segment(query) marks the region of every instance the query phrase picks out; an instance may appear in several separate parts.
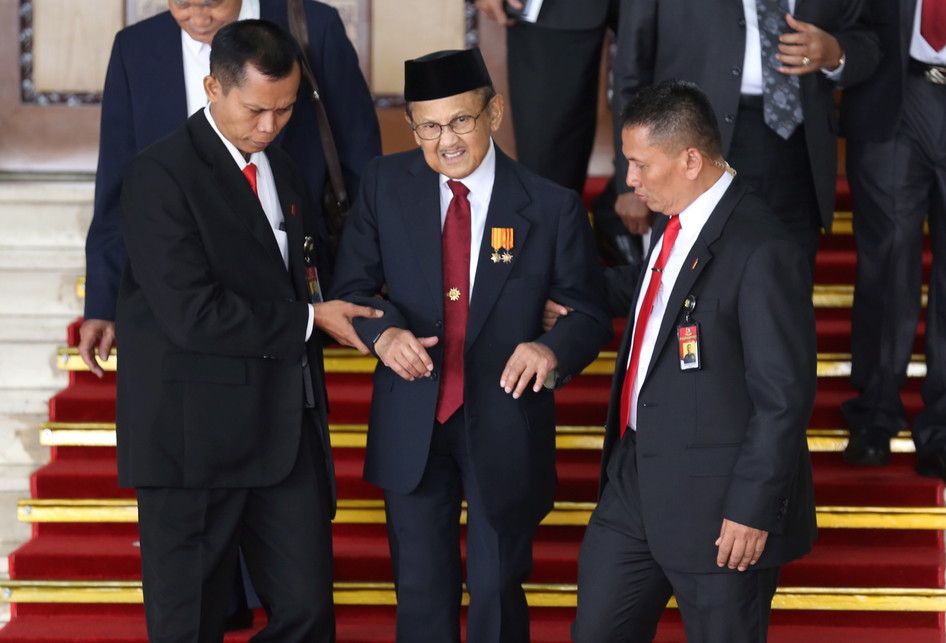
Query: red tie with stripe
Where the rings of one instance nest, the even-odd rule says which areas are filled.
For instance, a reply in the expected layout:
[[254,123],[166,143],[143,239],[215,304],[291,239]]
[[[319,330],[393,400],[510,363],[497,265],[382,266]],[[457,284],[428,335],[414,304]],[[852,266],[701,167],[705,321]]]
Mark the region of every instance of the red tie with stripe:
[[630,362],[625,375],[621,396],[621,423],[619,429],[622,438],[626,430],[630,417],[630,406],[638,368],[642,344],[657,293],[661,284],[664,266],[675,242],[680,229],[679,215],[673,215],[669,220],[664,231],[661,249],[652,269],[652,273],[633,331],[632,348]]
[[257,184],[257,166],[253,163],[248,163],[243,169],[242,171],[254,194],[259,198]]
[[932,48],[938,52],[946,46],[946,0],[922,0],[923,3],[922,10],[920,30],[923,37]]
[[442,233],[442,271],[444,298],[444,348],[436,416],[437,422],[444,424],[464,402],[464,347],[469,305],[471,234],[471,208],[467,197],[469,190],[465,185],[457,181],[449,180],[447,184],[453,194],[447,213]]

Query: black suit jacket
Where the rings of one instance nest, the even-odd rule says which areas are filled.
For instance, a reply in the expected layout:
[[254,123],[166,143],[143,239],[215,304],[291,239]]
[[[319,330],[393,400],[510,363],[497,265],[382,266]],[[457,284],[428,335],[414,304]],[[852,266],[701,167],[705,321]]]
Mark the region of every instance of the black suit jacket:
[[[611,335],[610,321],[599,304],[600,275],[596,265],[594,244],[586,212],[576,194],[538,177],[497,150],[495,177],[470,305],[465,347],[465,413],[469,438],[468,449],[486,509],[494,526],[523,525],[531,527],[551,509],[556,478],[554,401],[552,391],[527,392],[517,401],[500,389],[499,380],[506,362],[520,342],[539,341],[550,347],[558,359],[559,381],[564,382],[588,365]],[[383,308],[382,319],[356,319],[356,330],[368,346],[387,327],[409,328],[416,336],[443,336],[443,290],[441,272],[441,229],[438,175],[425,163],[421,149],[376,159],[366,168],[362,189],[340,245],[333,296]],[[379,362],[375,375],[365,466],[366,480],[404,494],[418,486],[426,466],[437,401],[442,344],[429,350],[435,365],[435,377],[408,382]],[[490,228],[514,228],[513,262],[491,262]],[[548,297],[576,309],[545,334],[541,325],[543,306]],[[387,285],[387,300],[374,299],[382,285]]]
[[295,462],[303,411],[303,358],[306,353],[313,377],[325,453],[329,454],[321,353],[317,332],[305,343],[308,303],[302,251],[304,235],[318,229],[318,214],[306,192],[305,184],[283,151],[271,146],[266,152],[272,166],[289,242],[290,270],[286,270],[269,223],[257,199],[233,159],[200,110],[181,129],[143,152],[130,167],[122,192],[122,230],[130,258],[118,298],[117,334],[122,347],[117,402],[118,464],[121,485],[201,488],[266,486],[286,477]]
[[[693,81],[707,94],[717,116],[725,156],[731,143],[739,101],[746,32],[742,0],[624,0],[619,17],[618,51],[614,64],[614,112],[616,120],[616,177],[627,177],[627,164],[621,152],[619,119],[625,105],[638,90],[666,79],[679,79]],[[806,144],[823,226],[830,230],[835,202],[836,148],[837,124],[832,93],[836,84],[819,72],[802,75],[800,82]],[[840,85],[849,86],[865,79],[874,69],[879,58],[876,37],[859,23],[863,0],[797,0],[795,14],[799,20],[812,23],[836,37],[847,57]],[[628,189],[622,179],[618,186]]]
[[[167,11],[121,30],[115,38],[105,81],[102,104],[102,121],[93,218],[86,241],[86,318],[114,319],[117,293],[126,257],[119,227],[120,195],[123,176],[134,157],[148,146],[179,128],[187,118],[180,28]],[[354,195],[363,166],[380,152],[380,137],[372,100],[359,67],[357,57],[336,10],[321,2],[305,1],[310,47],[308,53],[327,111],[349,191]],[[275,143],[291,155],[313,196],[319,209],[327,175],[315,115],[302,85],[292,118]],[[286,0],[260,0],[260,17],[288,29]]]
[[845,90],[842,96],[840,126],[842,135],[850,139],[875,142],[889,139],[894,133],[898,124],[903,98],[904,82],[910,57],[909,53],[913,30],[913,22],[918,0],[867,0],[863,21],[877,34],[883,56],[875,73],[865,82]]
[[611,19],[610,15],[614,10],[615,0],[544,0],[535,24],[548,28],[570,30],[582,30],[597,29],[606,25]]
[[[665,568],[694,573],[717,572],[715,544],[723,518],[770,532],[759,567],[780,565],[808,552],[816,532],[811,467],[805,434],[813,405],[816,381],[814,317],[806,257],[765,204],[737,179],[727,190],[698,237],[670,293],[653,354],[638,399],[636,463],[643,519],[653,556]],[[603,456],[602,485],[611,484],[605,471],[619,434],[620,397],[630,349],[630,322],[619,350],[611,394]],[[683,301],[688,295],[697,298],[693,319],[700,324],[700,370],[681,371],[675,329],[683,321]],[[661,235],[667,219],[661,216],[655,227],[655,239]]]

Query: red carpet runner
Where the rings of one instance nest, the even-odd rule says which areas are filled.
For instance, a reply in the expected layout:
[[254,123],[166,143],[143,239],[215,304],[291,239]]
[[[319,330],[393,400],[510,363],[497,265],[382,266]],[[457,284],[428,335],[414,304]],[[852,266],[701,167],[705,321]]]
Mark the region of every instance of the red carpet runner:
[[[781,587],[814,587],[943,588],[945,561],[942,531],[914,529],[847,529],[822,529],[813,554],[783,570]],[[10,576],[13,580],[102,581],[138,580],[140,576],[136,524],[100,522],[36,522],[32,539],[10,556]],[[931,643],[944,641],[943,613],[911,611],[826,611],[822,609],[774,609],[770,640],[776,643],[860,642]],[[0,633],[0,643],[141,642],[146,640],[140,604],[74,603],[66,595],[59,603],[14,602],[12,620]],[[942,507],[944,486],[939,481],[917,476],[912,470],[912,454],[895,454],[891,466],[877,470],[844,466],[838,452],[814,454],[817,505],[826,506]],[[33,499],[132,499],[132,491],[117,489],[113,447],[52,447],[51,462],[34,473],[30,486]],[[392,579],[383,524],[335,524],[336,582],[384,582]],[[100,382],[87,372],[71,372],[69,386],[49,401],[50,422],[114,422],[114,374]],[[542,526],[536,539],[533,584],[574,584],[576,577],[576,559],[583,526]],[[584,375],[557,394],[558,424],[591,426],[603,424],[609,380],[605,375]],[[393,642],[393,607],[361,604],[337,606],[339,642]],[[599,452],[587,449],[559,449],[559,501],[592,502],[596,496]],[[367,374],[330,374],[329,380],[333,424],[365,424],[371,381]],[[852,285],[855,261],[852,236],[838,234],[823,238],[816,279],[819,284]],[[336,448],[339,498],[353,500],[379,499],[379,491],[361,480],[362,448]],[[838,404],[853,394],[845,377],[821,378],[811,428],[828,429],[843,427]],[[819,353],[849,352],[850,310],[823,306],[817,310]],[[573,609],[560,607],[532,608],[532,640],[547,643],[567,641]],[[668,609],[657,638],[658,643],[685,642],[677,611]],[[903,399],[913,414],[919,407],[919,379],[911,379]],[[246,641],[253,631],[229,634],[227,641]],[[77,325],[69,328],[69,345],[75,345]],[[915,350],[922,351],[922,324]],[[850,209],[843,197],[838,210]],[[255,619],[259,625],[266,617],[260,612]]]

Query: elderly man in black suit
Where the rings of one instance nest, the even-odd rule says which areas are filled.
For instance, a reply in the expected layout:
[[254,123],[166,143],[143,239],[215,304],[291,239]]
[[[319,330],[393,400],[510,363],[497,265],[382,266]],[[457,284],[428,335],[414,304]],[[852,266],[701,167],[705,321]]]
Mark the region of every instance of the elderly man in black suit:
[[[377,159],[368,165],[357,202],[342,239],[333,290],[336,296],[383,309],[384,318],[355,320],[355,329],[381,360],[375,373],[365,466],[365,479],[384,488],[388,531],[397,592],[397,638],[398,642],[458,641],[461,597],[460,524],[461,500],[467,500],[467,586],[470,597],[466,640],[480,643],[529,641],[528,613],[522,585],[531,571],[533,532],[552,506],[555,486],[555,417],[552,387],[565,382],[592,361],[611,334],[609,320],[600,308],[594,246],[585,211],[576,194],[537,176],[503,154],[491,139],[503,115],[503,97],[495,93],[478,49],[435,53],[405,63],[407,119],[420,149]],[[547,333],[541,329],[543,304],[549,295],[574,310]],[[384,300],[375,299],[385,285]]]
[[917,453],[916,470],[922,474],[946,478],[946,309],[943,290],[946,286],[946,183],[946,133],[946,3],[941,0],[873,0],[868,3],[867,21],[878,33],[885,56],[879,69],[868,81],[844,93],[841,108],[842,134],[847,137],[847,167],[854,207],[854,227],[858,256],[852,331],[852,383],[860,394],[842,406],[852,436],[843,457],[852,464],[883,465],[890,459],[890,437],[909,425],[900,397],[914,343],[921,303],[923,222],[927,217],[934,256],[926,318],[925,345],[927,374],[923,387],[924,410],[914,419],[912,431]]
[[[623,0],[619,15],[618,48],[614,66],[614,112],[616,117],[640,89],[669,78],[693,81],[707,94],[718,119],[724,157],[768,204],[808,255],[812,268],[821,228],[831,230],[835,200],[836,158],[836,123],[832,91],[839,85],[847,87],[865,79],[875,67],[880,55],[874,34],[859,23],[863,0],[740,0]],[[633,209],[642,221],[650,212],[634,199],[626,187],[615,209]],[[616,176],[626,176],[627,164],[620,152],[620,126],[616,130]]]
[[[667,81],[637,93],[623,113],[623,153],[629,165],[627,180],[636,197],[659,215],[646,271],[641,275],[616,364],[602,462],[600,499],[587,528],[579,557],[578,612],[572,635],[580,643],[651,640],[671,593],[676,596],[689,640],[713,643],[746,643],[765,640],[770,602],[776,589],[780,566],[809,552],[816,533],[811,465],[805,435],[815,393],[815,329],[806,254],[772,212],[724,162],[714,114],[706,96],[689,82]],[[690,343],[695,357],[688,363],[685,356]]]
[[145,150],[131,165],[122,190],[122,232],[129,257],[118,299],[117,329],[122,351],[117,414],[119,482],[137,488],[144,595],[149,636],[151,641],[220,641],[240,549],[270,620],[256,641],[333,641],[331,517],[334,513],[334,479],[329,442],[321,346],[315,327],[366,351],[351,327],[352,315],[381,315],[374,309],[321,300],[319,274],[326,276],[322,227],[304,180],[284,152],[271,145],[292,115],[299,84],[298,48],[289,36],[272,23],[248,19],[225,26],[215,35],[205,87],[209,103],[173,134]]

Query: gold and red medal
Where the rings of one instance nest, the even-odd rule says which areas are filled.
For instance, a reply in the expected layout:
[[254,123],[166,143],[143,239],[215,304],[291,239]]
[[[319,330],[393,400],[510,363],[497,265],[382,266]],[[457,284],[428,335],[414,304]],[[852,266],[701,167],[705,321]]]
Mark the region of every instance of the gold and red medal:
[[497,228],[495,227],[491,229],[491,246],[493,250],[491,257],[492,263],[498,263],[501,261],[504,263],[510,263],[513,258],[512,251],[514,247],[514,228]]

